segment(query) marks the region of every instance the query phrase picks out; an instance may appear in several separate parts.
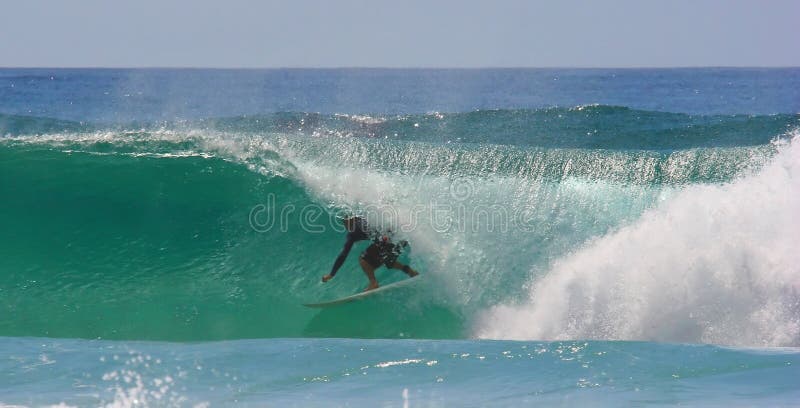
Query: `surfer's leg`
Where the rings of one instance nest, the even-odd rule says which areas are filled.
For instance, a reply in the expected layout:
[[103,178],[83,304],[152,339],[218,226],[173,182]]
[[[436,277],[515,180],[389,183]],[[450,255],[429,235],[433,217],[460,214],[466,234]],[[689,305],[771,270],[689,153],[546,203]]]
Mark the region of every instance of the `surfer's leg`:
[[369,281],[369,286],[364,290],[367,291],[378,288],[379,285],[375,277],[375,267],[373,266],[363,258],[359,258],[359,263],[367,277]]
[[413,269],[409,266],[400,263],[395,261],[389,267],[392,269],[397,269],[401,270],[406,273],[409,277],[413,277],[418,275],[418,272]]

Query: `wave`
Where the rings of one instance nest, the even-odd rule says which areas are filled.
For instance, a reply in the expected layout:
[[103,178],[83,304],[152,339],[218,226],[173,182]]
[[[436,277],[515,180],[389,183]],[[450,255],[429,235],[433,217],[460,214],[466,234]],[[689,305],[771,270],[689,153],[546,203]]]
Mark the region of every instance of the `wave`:
[[0,113],[0,137],[5,136],[13,136],[62,132],[88,132],[93,128],[85,123],[44,117],[4,114]]
[[[0,335],[129,339],[196,340],[260,337],[413,337],[418,338],[503,337],[486,326],[473,332],[477,319],[497,304],[525,304],[527,287],[560,274],[551,266],[570,258],[589,242],[601,241],[697,188],[721,188],[761,174],[786,156],[787,142],[750,146],[699,148],[673,151],[568,149],[494,144],[441,143],[366,137],[311,137],[291,131],[275,132],[169,128],[50,133],[37,136],[11,136],[0,139],[0,194],[5,198],[0,213],[0,271],[4,289]],[[345,295],[361,289],[366,281],[355,262],[358,247],[334,282],[319,283],[344,241],[335,216],[342,211],[360,211],[382,226],[386,215],[398,234],[413,244],[403,259],[425,273],[415,290],[319,312],[301,307],[302,303]],[[254,209],[295,209],[268,231],[253,224]],[[320,230],[310,230],[301,210],[309,208]],[[392,270],[379,273],[382,283],[400,279]],[[724,337],[695,337],[697,341],[727,342]],[[753,196],[764,202],[765,189],[753,189]],[[775,184],[778,191],[792,191],[784,184]],[[568,334],[593,336],[590,330]],[[368,122],[365,118],[340,118]]]
[[471,112],[404,115],[361,115],[290,112],[173,122],[106,124],[90,124],[47,118],[0,114],[0,135],[14,136],[60,132],[89,132],[95,130],[122,131],[126,129],[191,131],[198,130],[232,133],[285,133],[317,137],[374,138],[398,140],[421,141],[438,144],[457,143],[491,144],[561,148],[641,150],[673,150],[712,147],[750,146],[767,144],[777,135],[783,134],[800,125],[800,114],[758,115],[694,115],[638,110],[620,106],[588,105],[569,108],[556,107],[534,110],[480,110]]
[[260,131],[295,132],[317,136],[386,138],[437,143],[483,143],[532,146],[551,148],[670,150],[706,147],[752,146],[768,143],[778,134],[784,133],[800,124],[800,115],[726,115],[704,116],[636,110],[625,107],[600,105],[589,105],[570,108],[551,108],[535,110],[483,110],[461,113],[432,113],[421,115],[380,116],[358,115],[325,115],[309,113],[287,113],[219,119],[200,121],[197,125],[211,129],[236,132],[256,132]]

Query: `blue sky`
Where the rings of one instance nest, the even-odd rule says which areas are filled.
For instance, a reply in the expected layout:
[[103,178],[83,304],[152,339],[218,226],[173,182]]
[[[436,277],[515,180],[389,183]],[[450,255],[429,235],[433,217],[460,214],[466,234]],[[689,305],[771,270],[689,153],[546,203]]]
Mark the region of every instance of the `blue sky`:
[[138,0],[129,2],[106,0],[5,0],[0,15],[0,67],[482,67],[663,67],[686,66],[800,66],[799,26],[800,22],[800,0],[726,0],[512,1],[353,1]]

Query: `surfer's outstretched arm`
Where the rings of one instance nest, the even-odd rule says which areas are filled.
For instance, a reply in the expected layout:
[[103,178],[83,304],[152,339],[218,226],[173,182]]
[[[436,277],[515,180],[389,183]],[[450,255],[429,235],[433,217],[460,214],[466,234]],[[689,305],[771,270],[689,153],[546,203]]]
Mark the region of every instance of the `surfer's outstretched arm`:
[[322,281],[325,282],[333,278],[346,259],[355,241],[349,237],[348,238],[342,250],[336,259],[330,273],[327,275],[323,276]]

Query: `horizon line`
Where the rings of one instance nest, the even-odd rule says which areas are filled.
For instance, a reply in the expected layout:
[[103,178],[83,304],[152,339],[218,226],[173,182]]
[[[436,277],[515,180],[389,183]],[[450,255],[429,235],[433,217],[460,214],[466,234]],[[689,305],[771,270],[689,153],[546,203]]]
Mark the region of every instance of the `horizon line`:
[[637,66],[571,66],[567,65],[561,66],[477,66],[473,67],[443,66],[280,66],[268,67],[204,66],[182,66],[178,65],[172,66],[168,65],[160,66],[156,65],[148,66],[103,66],[99,65],[95,66],[24,66],[0,66],[0,69],[125,69],[170,69],[203,70],[489,70],[493,69],[498,70],[508,69],[506,70],[538,69],[545,70],[558,69],[591,70],[615,69],[620,70],[697,69],[793,69],[800,68],[800,66],[782,65],[691,65],[669,66],[651,66],[647,65]]

